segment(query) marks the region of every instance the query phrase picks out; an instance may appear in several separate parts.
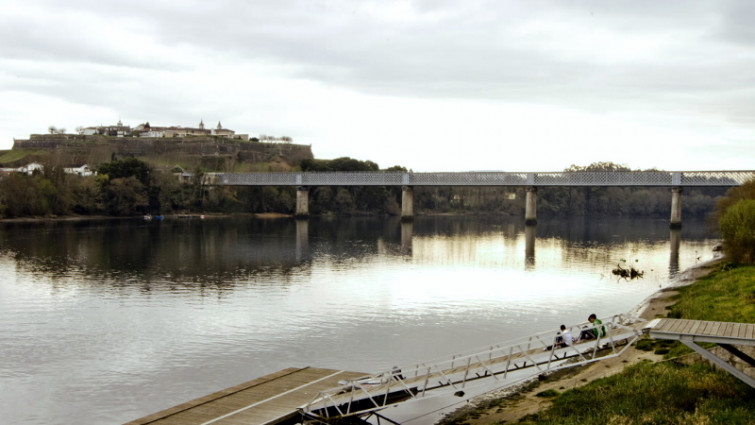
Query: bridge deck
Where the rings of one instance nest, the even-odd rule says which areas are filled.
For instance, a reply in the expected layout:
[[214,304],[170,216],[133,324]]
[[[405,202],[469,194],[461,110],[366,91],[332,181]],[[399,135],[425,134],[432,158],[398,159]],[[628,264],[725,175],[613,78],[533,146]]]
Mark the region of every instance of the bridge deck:
[[309,402],[319,391],[336,386],[339,381],[353,379],[366,375],[363,373],[314,368],[289,368],[191,401],[128,423],[125,425],[168,424],[221,424],[225,425],[240,424],[250,425],[257,424],[274,424],[298,422],[300,415],[296,408]]
[[749,179],[755,177],[755,171],[751,170],[741,171],[686,171],[672,172],[650,171],[606,172],[540,172],[536,173],[516,172],[445,172],[425,173],[380,171],[350,172],[267,172],[245,173],[206,173],[203,177],[203,184],[241,186],[247,185],[266,186],[368,186],[372,185],[385,186],[575,186],[629,186],[698,187],[702,186],[725,187],[738,186]]

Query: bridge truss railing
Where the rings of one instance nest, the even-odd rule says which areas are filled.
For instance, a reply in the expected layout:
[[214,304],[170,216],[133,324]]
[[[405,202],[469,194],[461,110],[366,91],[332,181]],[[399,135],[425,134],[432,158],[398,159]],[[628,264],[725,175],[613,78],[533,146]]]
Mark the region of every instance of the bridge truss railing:
[[597,326],[587,323],[578,324],[570,328],[576,338],[580,332],[605,327],[606,337],[576,343],[570,346],[560,346],[555,343],[556,331],[544,332],[534,335],[447,358],[402,368],[396,367],[380,373],[341,383],[339,387],[320,392],[312,401],[300,409],[305,418],[324,421],[339,417],[358,416],[381,410],[398,402],[421,398],[443,389],[461,390],[474,381],[493,380],[504,386],[506,382],[516,383],[507,378],[516,372],[519,380],[564,368],[582,365],[617,356],[623,353],[626,348],[642,336],[642,330],[637,324],[645,320],[623,315],[617,315],[603,320],[602,324]]
[[679,186],[703,187],[707,186],[728,187],[740,185],[749,179],[755,179],[755,171],[744,171],[681,171],[675,172],[655,171],[605,172],[539,172],[535,173],[519,172],[446,172],[424,173],[376,171],[372,172],[268,172],[246,173],[208,173],[203,176],[203,183],[209,185],[304,186],[395,186],[399,185],[414,186],[664,186],[668,187]]

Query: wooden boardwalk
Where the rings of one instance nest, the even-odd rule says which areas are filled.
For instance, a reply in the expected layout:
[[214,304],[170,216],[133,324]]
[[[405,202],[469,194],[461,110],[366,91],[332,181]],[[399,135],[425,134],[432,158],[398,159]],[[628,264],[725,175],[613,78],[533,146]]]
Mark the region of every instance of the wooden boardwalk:
[[[755,324],[693,320],[685,319],[655,319],[642,328],[652,338],[657,339],[678,340],[691,348],[705,358],[732,374],[752,387],[755,387],[755,378],[750,370],[755,367],[755,360],[749,355],[740,350],[737,346],[755,346]],[[739,358],[750,367],[743,370],[737,368],[727,360],[702,347],[697,343],[715,343],[733,355]]]
[[729,344],[755,345],[755,324],[692,320],[684,319],[657,319],[650,322],[645,328],[649,330],[652,337],[661,339],[692,340],[700,342],[705,342]]
[[342,371],[330,369],[308,368],[289,368],[185,403],[127,423],[128,425],[163,424],[194,424],[243,425],[294,423],[299,422],[300,414],[297,408],[310,402],[321,390],[337,386],[339,381],[350,380],[365,376],[365,373]]

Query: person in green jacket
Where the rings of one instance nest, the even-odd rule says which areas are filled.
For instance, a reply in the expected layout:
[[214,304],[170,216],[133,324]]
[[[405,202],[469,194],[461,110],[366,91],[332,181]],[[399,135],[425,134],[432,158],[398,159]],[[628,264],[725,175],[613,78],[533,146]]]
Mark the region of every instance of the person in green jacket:
[[602,338],[606,336],[606,330],[604,326],[597,326],[602,324],[602,320],[598,319],[595,313],[593,313],[588,317],[588,321],[595,326],[592,330],[592,332],[595,338]]

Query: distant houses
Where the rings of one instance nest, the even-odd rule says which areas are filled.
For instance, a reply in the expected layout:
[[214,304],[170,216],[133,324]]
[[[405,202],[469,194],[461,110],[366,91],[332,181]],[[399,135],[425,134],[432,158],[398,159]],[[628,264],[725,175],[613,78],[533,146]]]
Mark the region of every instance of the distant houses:
[[[15,168],[0,168],[0,174],[19,173],[28,175],[32,175],[36,173],[40,173],[44,171],[44,166],[38,163],[30,163],[24,166]],[[83,177],[95,175],[97,174],[91,170],[88,165],[84,164],[84,165],[64,168],[64,172],[67,174],[77,175]]]
[[30,175],[32,175],[36,172],[42,172],[44,167],[38,163],[30,163],[24,166],[13,168],[0,168],[0,173],[4,174],[15,173],[20,173]]

